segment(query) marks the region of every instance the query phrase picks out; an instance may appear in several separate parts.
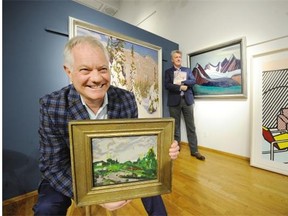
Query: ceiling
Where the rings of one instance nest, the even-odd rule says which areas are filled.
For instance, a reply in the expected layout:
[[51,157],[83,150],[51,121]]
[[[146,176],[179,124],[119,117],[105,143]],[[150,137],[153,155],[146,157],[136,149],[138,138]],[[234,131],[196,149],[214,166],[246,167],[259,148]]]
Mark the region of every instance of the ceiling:
[[114,16],[117,12],[119,10],[120,4],[122,0],[73,0],[73,1],[91,8],[93,9],[101,12],[111,16]]

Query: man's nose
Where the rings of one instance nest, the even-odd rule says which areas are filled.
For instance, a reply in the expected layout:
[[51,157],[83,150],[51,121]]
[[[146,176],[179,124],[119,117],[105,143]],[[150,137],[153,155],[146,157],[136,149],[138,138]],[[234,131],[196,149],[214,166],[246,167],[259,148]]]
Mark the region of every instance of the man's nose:
[[94,81],[98,81],[102,79],[101,73],[96,69],[95,69],[91,72],[91,76],[90,79]]

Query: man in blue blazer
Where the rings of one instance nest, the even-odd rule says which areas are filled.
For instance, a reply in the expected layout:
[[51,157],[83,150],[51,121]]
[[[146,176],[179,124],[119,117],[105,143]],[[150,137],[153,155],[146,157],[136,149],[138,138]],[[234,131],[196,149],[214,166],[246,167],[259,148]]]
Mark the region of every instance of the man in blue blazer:
[[[40,99],[40,124],[39,128],[40,140],[40,170],[42,174],[42,178],[38,190],[38,201],[33,208],[35,215],[66,215],[67,210],[71,204],[71,198],[73,198],[71,169],[68,127],[68,122],[72,120],[97,119],[138,118],[138,111],[136,101],[133,93],[110,85],[109,57],[107,51],[101,43],[95,37],[87,36],[77,36],[68,41],[64,50],[64,68],[72,84],[45,96]],[[155,196],[153,197],[141,198],[148,215],[167,215],[165,207],[161,196]],[[114,210],[120,208],[131,201],[122,201],[103,204],[101,205],[109,210]],[[172,159],[176,159],[179,153],[179,148],[178,144],[175,140],[171,145],[169,154]]]
[[196,82],[195,78],[192,73],[191,69],[186,67],[182,67],[182,52],[178,50],[171,51],[171,59],[173,66],[165,71],[165,87],[168,91],[168,100],[167,104],[169,108],[169,112],[171,117],[175,118],[175,130],[174,139],[180,143],[181,139],[181,114],[182,112],[184,117],[191,156],[193,156],[200,160],[205,160],[205,158],[198,150],[198,144],[195,125],[194,122],[194,111],[193,107],[194,103],[193,86]]

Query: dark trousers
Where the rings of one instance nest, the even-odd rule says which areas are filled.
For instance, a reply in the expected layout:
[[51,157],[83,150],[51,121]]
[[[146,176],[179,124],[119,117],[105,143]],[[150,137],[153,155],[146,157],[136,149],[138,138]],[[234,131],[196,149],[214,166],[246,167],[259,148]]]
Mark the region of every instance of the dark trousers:
[[[66,216],[67,210],[71,204],[71,198],[68,197],[59,192],[56,191],[52,188],[47,180],[43,180],[40,185],[38,189],[38,200],[33,209],[35,216],[50,216],[54,215],[61,216],[61,215]],[[153,197],[142,198],[142,202],[149,216],[167,216],[166,209],[161,196],[155,196]]]
[[174,118],[175,120],[175,128],[174,139],[178,141],[179,144],[181,140],[181,112],[183,115],[186,127],[187,136],[191,153],[194,153],[198,151],[198,143],[197,139],[196,130],[194,122],[194,110],[193,105],[187,105],[184,98],[181,98],[181,103],[177,106],[170,106],[169,108],[170,116]]

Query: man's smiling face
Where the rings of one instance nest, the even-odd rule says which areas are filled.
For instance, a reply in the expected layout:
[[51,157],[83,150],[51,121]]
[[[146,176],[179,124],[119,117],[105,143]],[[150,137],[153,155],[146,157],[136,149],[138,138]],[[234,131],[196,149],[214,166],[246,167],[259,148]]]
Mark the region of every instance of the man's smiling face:
[[104,53],[99,47],[95,47],[85,43],[76,45],[72,50],[73,62],[73,71],[66,67],[65,70],[73,84],[78,93],[83,97],[86,103],[92,103],[96,101],[103,100],[106,93],[109,88],[110,84],[110,78],[109,63]]

